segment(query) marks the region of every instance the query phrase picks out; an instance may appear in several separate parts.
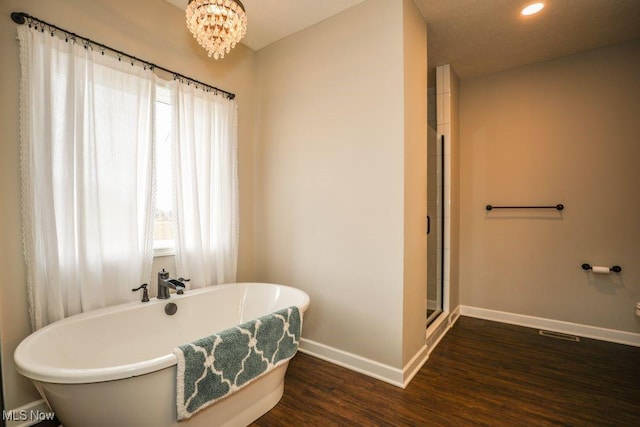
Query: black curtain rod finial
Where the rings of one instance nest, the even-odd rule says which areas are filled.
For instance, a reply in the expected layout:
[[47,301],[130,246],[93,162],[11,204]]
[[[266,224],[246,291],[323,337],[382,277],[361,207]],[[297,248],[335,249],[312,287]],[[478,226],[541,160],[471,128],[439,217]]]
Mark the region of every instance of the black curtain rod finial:
[[12,12],[10,16],[13,21],[17,24],[21,25],[25,23],[26,21],[27,14],[20,12]]

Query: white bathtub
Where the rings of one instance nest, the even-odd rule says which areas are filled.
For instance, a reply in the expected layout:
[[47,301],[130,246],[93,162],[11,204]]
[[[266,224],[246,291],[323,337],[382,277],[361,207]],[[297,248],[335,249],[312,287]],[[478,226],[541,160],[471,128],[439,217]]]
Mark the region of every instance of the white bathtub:
[[[176,409],[176,358],[172,351],[176,347],[289,306],[296,305],[302,314],[310,304],[309,296],[301,290],[281,285],[253,283],[241,283],[215,286],[188,291],[183,295],[172,294],[171,299],[129,303],[81,314],[53,323],[27,337],[17,348],[14,357],[19,373],[31,379],[65,427],[110,426],[196,426],[247,425],[271,409],[280,399],[284,390],[284,377],[288,364],[284,364],[237,392],[207,408],[185,421],[177,422]],[[166,315],[164,308],[169,303],[175,303],[178,309],[174,315]]]

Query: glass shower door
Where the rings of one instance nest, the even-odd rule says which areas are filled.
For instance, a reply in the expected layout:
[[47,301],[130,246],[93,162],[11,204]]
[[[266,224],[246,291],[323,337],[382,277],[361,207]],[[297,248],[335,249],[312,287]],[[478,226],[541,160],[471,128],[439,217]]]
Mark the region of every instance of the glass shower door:
[[427,150],[427,229],[427,321],[427,325],[437,318],[443,308],[443,279],[444,227],[443,223],[444,219],[444,182],[443,178],[444,160],[444,137],[439,138],[434,128],[428,127]]

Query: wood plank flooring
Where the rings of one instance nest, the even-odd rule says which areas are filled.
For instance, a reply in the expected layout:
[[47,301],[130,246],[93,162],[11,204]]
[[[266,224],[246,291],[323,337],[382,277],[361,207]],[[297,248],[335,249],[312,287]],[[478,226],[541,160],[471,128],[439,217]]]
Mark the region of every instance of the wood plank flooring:
[[461,317],[434,351],[427,362],[405,390],[300,353],[290,363],[285,384],[285,395],[276,407],[251,425],[257,427],[292,426],[535,426],[559,425],[580,426],[640,426],[640,348],[586,339],[575,342],[540,336],[537,330],[465,317]]

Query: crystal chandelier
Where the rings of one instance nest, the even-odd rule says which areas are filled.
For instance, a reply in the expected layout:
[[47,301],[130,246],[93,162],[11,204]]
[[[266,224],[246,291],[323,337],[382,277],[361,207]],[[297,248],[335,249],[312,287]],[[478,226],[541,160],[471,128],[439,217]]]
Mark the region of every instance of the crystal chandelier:
[[245,36],[247,28],[247,20],[243,4],[238,0],[190,0],[185,13],[187,26],[199,44],[207,50],[209,57],[213,56],[216,59],[221,59]]

